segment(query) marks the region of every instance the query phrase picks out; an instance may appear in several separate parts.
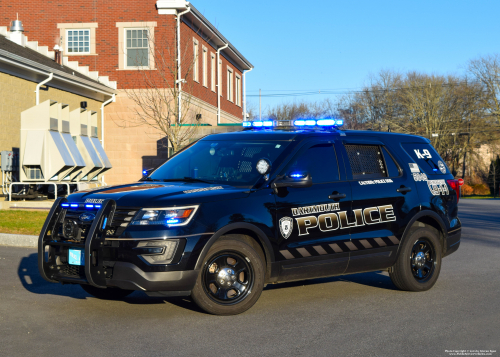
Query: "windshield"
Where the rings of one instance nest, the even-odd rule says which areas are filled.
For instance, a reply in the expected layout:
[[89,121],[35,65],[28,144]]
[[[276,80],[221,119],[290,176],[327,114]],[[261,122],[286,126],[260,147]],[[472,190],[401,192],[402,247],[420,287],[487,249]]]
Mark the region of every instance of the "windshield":
[[152,173],[150,179],[155,180],[178,181],[205,181],[209,183],[224,184],[240,187],[253,186],[261,176],[256,169],[256,164],[260,159],[267,158],[274,165],[275,160],[283,153],[289,142],[269,141],[265,142],[245,141],[236,142],[228,141],[200,141],[172,158]]

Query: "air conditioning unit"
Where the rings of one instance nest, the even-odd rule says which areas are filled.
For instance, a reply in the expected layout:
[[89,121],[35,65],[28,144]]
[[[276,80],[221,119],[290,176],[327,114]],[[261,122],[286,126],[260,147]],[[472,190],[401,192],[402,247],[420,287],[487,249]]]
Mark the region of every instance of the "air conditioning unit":
[[20,180],[23,182],[48,182],[61,181],[75,168],[76,164],[65,143],[65,141],[59,130],[62,121],[60,106],[56,101],[48,100],[42,103],[24,111],[21,114],[21,136],[20,159]]
[[99,174],[99,172],[105,167],[101,160],[92,143],[89,135],[91,130],[90,126],[91,122],[90,118],[91,112],[84,109],[80,108],[70,112],[70,129],[71,135],[85,163],[85,167],[80,170],[76,171],[70,175],[71,181],[90,181]]

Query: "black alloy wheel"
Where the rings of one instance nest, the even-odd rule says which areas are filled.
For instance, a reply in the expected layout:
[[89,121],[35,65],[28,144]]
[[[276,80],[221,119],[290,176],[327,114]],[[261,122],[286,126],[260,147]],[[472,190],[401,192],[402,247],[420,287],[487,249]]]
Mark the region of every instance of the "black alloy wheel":
[[242,313],[254,305],[260,296],[264,286],[265,274],[265,256],[257,242],[244,235],[226,235],[218,239],[208,251],[191,296],[193,300],[200,308],[209,313],[217,315],[233,315]]
[[435,252],[432,245],[427,238],[422,238],[417,241],[414,245],[411,252],[410,261],[412,271],[414,277],[418,282],[422,283],[429,280],[434,272],[435,269],[434,264],[435,256]]
[[235,252],[220,252],[213,256],[204,267],[203,272],[203,285],[207,294],[216,302],[222,304],[234,304],[246,298],[253,285],[254,277],[253,269],[247,261],[239,254]]
[[403,238],[397,260],[395,264],[389,271],[389,275],[392,281],[399,289],[409,291],[425,291],[430,289],[437,282],[441,267],[441,244],[437,230],[431,227],[423,227],[411,231],[409,235]]

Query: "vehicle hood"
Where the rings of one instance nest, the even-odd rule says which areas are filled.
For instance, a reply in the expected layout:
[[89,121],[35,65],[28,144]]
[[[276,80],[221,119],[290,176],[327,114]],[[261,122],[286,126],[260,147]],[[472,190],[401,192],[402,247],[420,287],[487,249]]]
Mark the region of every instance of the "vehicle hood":
[[224,185],[199,183],[177,182],[173,183],[169,182],[138,182],[133,184],[101,187],[77,192],[68,196],[68,201],[82,203],[82,202],[99,203],[107,199],[112,199],[117,202],[117,206],[126,207],[146,207],[150,208],[161,207],[168,205],[173,205],[177,206],[182,205],[242,198],[248,196],[249,192],[249,188],[236,188],[232,186]]

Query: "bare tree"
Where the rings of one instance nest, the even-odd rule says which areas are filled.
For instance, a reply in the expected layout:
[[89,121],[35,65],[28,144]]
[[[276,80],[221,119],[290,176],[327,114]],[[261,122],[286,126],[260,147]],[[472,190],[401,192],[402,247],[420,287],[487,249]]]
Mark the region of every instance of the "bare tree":
[[153,36],[154,29],[150,29],[142,40],[147,42],[149,50],[147,54],[136,51],[134,58],[129,54],[127,61],[132,62],[138,69],[140,80],[128,86],[134,88],[125,90],[128,97],[135,105],[130,108],[134,114],[132,119],[125,119],[130,126],[148,126],[158,130],[160,136],[165,137],[175,152],[187,144],[196,134],[200,123],[200,109],[193,104],[192,81],[188,80],[198,62],[188,43],[181,51],[182,74],[183,90],[179,91],[178,80],[179,67],[177,63],[177,51],[176,44],[169,43],[167,39],[157,33]]

